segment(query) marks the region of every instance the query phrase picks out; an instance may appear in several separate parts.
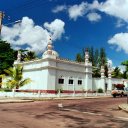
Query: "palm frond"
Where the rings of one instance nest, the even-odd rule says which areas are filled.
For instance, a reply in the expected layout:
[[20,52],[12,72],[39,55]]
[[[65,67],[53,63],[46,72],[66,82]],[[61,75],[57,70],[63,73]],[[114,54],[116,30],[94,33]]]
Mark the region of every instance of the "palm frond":
[[25,79],[19,82],[19,87],[21,87],[25,85],[26,84],[28,84],[32,82],[33,81],[29,78],[28,78],[26,79]]

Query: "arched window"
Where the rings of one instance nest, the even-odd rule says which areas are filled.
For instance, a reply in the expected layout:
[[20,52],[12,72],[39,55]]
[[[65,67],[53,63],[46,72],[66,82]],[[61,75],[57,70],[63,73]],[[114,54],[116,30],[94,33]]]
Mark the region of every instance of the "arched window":
[[62,76],[61,75],[58,79],[58,84],[64,84],[64,77]]
[[82,85],[82,78],[79,77],[78,80],[78,84],[77,82],[78,85]]
[[74,84],[74,80],[73,77],[69,77],[68,85],[69,83],[69,85],[73,85]]

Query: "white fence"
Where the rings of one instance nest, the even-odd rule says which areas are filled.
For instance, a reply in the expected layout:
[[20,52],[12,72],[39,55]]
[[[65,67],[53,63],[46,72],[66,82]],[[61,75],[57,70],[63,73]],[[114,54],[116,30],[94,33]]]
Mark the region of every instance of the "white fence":
[[98,92],[94,93],[87,93],[89,92],[83,93],[59,93],[55,94],[45,93],[41,93],[39,90],[38,93],[30,92],[16,92],[16,90],[11,91],[13,92],[0,92],[0,97],[34,97],[38,98],[43,97],[41,98],[45,97],[43,98],[48,97],[46,98],[55,97],[90,97],[105,96],[109,96],[112,94],[108,93],[96,93]]

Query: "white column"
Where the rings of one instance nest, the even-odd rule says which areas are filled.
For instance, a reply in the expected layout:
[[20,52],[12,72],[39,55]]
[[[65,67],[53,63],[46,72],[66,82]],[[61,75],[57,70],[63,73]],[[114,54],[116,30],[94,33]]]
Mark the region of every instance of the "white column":
[[86,91],[94,89],[92,87],[92,64],[93,63],[89,62],[89,55],[88,50],[86,50],[85,55],[85,87],[84,88]]
[[102,88],[104,92],[105,90],[105,77],[104,72],[105,74],[104,66],[101,66],[101,74],[100,87],[101,88]]
[[18,51],[17,58],[18,59],[14,61],[14,64],[19,64],[21,61],[21,51]]
[[111,91],[112,89],[112,85],[111,74],[112,70],[111,72],[111,68],[109,68],[108,71],[108,90]]

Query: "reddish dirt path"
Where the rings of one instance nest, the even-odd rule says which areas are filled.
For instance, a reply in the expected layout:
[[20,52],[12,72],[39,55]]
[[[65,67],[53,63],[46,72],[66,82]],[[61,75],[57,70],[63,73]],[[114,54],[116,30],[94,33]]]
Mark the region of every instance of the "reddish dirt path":
[[[45,101],[39,101],[28,103],[18,103],[0,104],[0,128],[127,128],[128,126],[128,113],[123,112],[122,110],[118,110],[117,104],[124,103],[126,102],[126,98],[102,98],[100,99],[92,99],[72,100],[65,100]],[[64,110],[59,111],[58,106],[57,108],[58,103],[63,103],[64,107]],[[124,117],[127,119],[121,119],[116,117]]]

